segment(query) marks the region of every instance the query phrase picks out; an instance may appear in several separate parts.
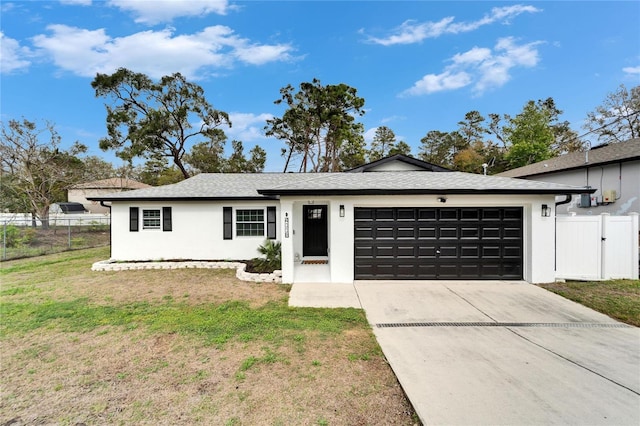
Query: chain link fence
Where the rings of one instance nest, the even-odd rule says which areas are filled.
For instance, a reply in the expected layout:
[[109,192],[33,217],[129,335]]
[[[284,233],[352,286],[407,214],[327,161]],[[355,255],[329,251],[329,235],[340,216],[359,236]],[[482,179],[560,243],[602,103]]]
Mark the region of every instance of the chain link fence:
[[0,220],[0,243],[2,247],[0,261],[36,256],[70,250],[103,246],[108,246],[110,242],[110,217],[103,215],[50,215],[48,226],[44,226],[39,220],[28,218],[23,215],[1,215]]

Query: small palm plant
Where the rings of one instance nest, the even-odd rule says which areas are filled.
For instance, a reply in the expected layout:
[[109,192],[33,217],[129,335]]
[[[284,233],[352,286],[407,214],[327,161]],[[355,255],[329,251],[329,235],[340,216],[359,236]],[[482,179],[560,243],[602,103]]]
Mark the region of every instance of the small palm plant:
[[281,268],[281,243],[273,240],[266,240],[257,250],[263,257],[253,259],[253,262],[256,269],[262,272],[271,272]]

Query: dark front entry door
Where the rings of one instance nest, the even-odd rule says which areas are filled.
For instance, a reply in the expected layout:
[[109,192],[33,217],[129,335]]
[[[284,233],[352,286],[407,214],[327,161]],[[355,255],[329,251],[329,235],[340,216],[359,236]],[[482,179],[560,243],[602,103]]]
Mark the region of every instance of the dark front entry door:
[[327,222],[327,205],[303,205],[303,256],[328,256]]

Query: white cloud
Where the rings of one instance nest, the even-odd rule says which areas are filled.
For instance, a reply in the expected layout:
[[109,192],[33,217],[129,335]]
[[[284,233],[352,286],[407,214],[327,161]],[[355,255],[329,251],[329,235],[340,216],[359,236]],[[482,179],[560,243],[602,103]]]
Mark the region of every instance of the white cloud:
[[626,74],[635,75],[640,75],[640,66],[636,66],[638,67],[624,67],[623,70]]
[[204,16],[213,13],[221,15],[225,15],[231,7],[227,0],[168,0],[160,1],[138,0],[110,0],[108,3],[112,6],[117,7],[126,11],[132,12],[135,17],[135,22],[150,25],[157,24],[163,22],[169,22],[178,17],[191,16]]
[[393,116],[385,117],[382,120],[381,118],[381,123],[385,124],[391,122],[405,120],[406,118],[405,116],[395,115],[391,115]]
[[453,73],[449,71],[445,71],[440,74],[428,74],[418,81],[410,88],[403,92],[402,95],[420,95],[429,94],[442,91],[453,90],[469,85],[472,81],[472,77],[464,71]]
[[[92,77],[97,73],[112,73],[121,66],[156,78],[176,72],[180,72],[188,78],[198,78],[211,68],[229,68],[238,62],[253,65],[261,65],[268,62],[293,60],[291,53],[293,49],[289,44],[261,45],[236,35],[228,26],[210,26],[195,34],[175,35],[171,29],[139,32],[125,37],[110,37],[104,29],[90,30],[62,25],[49,25],[50,35],[39,35],[33,38],[33,43],[52,59],[57,66],[80,76]],[[247,52],[253,52],[253,58]]]
[[481,94],[487,90],[503,86],[511,79],[511,70],[516,67],[532,68],[539,63],[539,53],[536,46],[542,42],[536,42],[520,45],[516,44],[515,39],[511,37],[499,39],[493,49],[476,47],[462,53],[456,54],[450,59],[451,63],[439,74],[427,74],[410,88],[401,93],[401,96],[416,96],[457,89],[471,85],[475,94]]
[[6,37],[3,32],[0,31],[0,73],[5,74],[12,73],[12,72],[28,68],[31,63],[29,59],[32,55],[32,52],[26,47],[21,47],[18,41],[14,39]]
[[392,34],[384,38],[369,37],[368,41],[378,44],[386,46],[398,44],[411,44],[419,42],[429,38],[436,38],[445,34],[455,34],[473,31],[483,26],[491,24],[500,21],[506,24],[510,24],[510,19],[524,13],[534,13],[542,11],[534,6],[522,5],[511,5],[513,6],[496,7],[492,9],[490,13],[478,20],[470,22],[462,22],[458,23],[454,22],[455,17],[446,17],[436,22],[429,21],[421,23],[411,20],[406,21],[394,30]]
[[370,146],[371,142],[372,142],[378,127],[374,127],[365,131],[364,136],[365,144],[366,142],[367,146]]
[[61,5],[62,4],[69,5],[90,6],[92,4],[92,0],[60,0]]
[[224,125],[223,129],[229,138],[231,140],[237,139],[247,143],[265,139],[263,129],[266,124],[266,120],[273,118],[273,115],[266,113],[259,114],[247,113],[233,112],[228,114],[233,127],[230,128]]

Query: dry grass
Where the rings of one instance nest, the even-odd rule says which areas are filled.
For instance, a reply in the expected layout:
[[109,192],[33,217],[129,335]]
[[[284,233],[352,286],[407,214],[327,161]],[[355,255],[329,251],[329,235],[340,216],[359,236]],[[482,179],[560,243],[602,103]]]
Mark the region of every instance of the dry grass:
[[640,327],[640,280],[611,280],[607,281],[579,282],[575,281],[559,282],[540,285],[541,287],[600,312],[625,323]]
[[[286,308],[287,286],[238,282],[231,272],[204,270],[89,272],[91,262],[109,257],[105,250],[89,250],[20,261],[4,262],[0,271],[3,319],[11,318],[11,324],[2,324],[1,351],[0,424],[136,424],[305,425],[410,425],[418,422],[361,313],[354,310],[322,310]],[[243,333],[218,341],[210,338],[213,331],[194,312],[216,313],[219,308],[228,309],[229,323],[255,317],[269,325],[266,330],[258,324],[243,324]],[[81,310],[92,320],[57,313],[58,305],[66,303]],[[51,317],[35,321],[44,307],[51,306]],[[162,318],[176,319],[182,328],[173,330]],[[128,314],[127,321],[104,322],[124,313]]]

